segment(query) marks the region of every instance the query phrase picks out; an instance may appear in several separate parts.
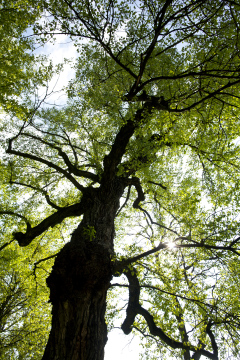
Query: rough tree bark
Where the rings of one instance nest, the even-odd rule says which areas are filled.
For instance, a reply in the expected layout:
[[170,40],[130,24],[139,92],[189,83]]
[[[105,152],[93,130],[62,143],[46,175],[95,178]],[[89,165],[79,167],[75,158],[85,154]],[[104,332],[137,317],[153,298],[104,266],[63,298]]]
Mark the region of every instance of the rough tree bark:
[[[124,183],[115,177],[107,187],[89,188],[84,198],[86,210],[80,224],[73,234],[70,242],[66,244],[57,257],[51,274],[47,281],[50,291],[50,300],[53,306],[52,313],[52,327],[44,355],[42,360],[102,360],[104,356],[104,349],[107,339],[107,329],[104,318],[106,307],[106,297],[112,275],[111,256],[113,252],[114,220],[119,204],[119,200],[124,190]],[[90,235],[90,228],[95,231]]]

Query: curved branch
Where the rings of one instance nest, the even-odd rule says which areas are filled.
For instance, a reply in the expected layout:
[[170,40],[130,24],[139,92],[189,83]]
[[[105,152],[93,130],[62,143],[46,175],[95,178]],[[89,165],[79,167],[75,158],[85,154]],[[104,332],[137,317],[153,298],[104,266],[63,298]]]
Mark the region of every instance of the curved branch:
[[132,179],[132,184],[134,185],[138,195],[134,202],[133,203],[133,208],[138,209],[139,209],[140,205],[139,207],[140,202],[145,200],[145,196],[139,179],[140,178],[134,177]]
[[240,83],[240,82],[239,78],[238,80],[231,82],[229,81],[227,84],[212,92],[208,95],[204,97],[200,100],[186,107],[181,109],[176,109],[178,108],[173,109],[169,108],[169,112],[172,112],[179,113],[191,110],[193,108],[194,108],[207,100],[208,100],[215,97],[216,95],[221,94],[222,91],[224,90]]
[[28,220],[25,216],[22,215],[9,210],[4,211],[3,209],[1,212],[0,210],[0,214],[7,215],[12,215],[20,218],[24,220],[27,226],[27,229],[30,229],[31,227],[31,226]]
[[[177,235],[177,232],[173,231],[175,230],[170,229],[165,226],[153,221],[149,213],[139,205],[141,201],[143,201],[145,200],[145,196],[139,179],[140,178],[134,177],[130,179],[130,184],[134,185],[136,189],[138,195],[134,202],[133,203],[133,208],[141,210],[149,219],[151,223],[167,230],[172,232]],[[161,243],[161,248],[165,248],[167,247],[166,245]]]
[[131,183],[128,187],[128,190],[127,195],[125,201],[118,211],[116,215],[116,217],[119,215],[122,210],[126,205],[129,199],[131,191]]
[[[177,341],[169,337],[160,327],[156,326],[153,316],[145,309],[141,306],[139,302],[140,292],[140,285],[136,273],[136,269],[128,269],[123,273],[127,276],[129,283],[129,299],[128,306],[126,312],[126,317],[121,327],[125,334],[129,334],[131,332],[135,318],[138,314],[143,316],[147,323],[150,332],[153,336],[157,336],[165,343],[169,346],[174,349],[180,349],[196,352],[196,347],[189,345],[184,344],[183,342]],[[215,348],[213,348],[214,352],[212,353],[209,351],[202,349],[199,350],[200,354],[212,360],[218,360],[218,356],[216,353]]]
[[218,357],[218,347],[216,342],[215,337],[211,329],[212,324],[211,321],[209,321],[206,329],[206,333],[207,333],[211,341],[212,349],[213,347],[213,352],[217,359]]
[[[79,169],[74,165],[73,165],[68,156],[61,148],[61,147],[55,145],[47,141],[42,139],[37,136],[25,133],[20,134],[23,136],[26,136],[37,140],[41,142],[58,151],[58,154],[61,156],[65,163],[68,168],[69,172],[69,173],[73,173],[74,175],[79,176],[90,179],[96,182],[100,181],[99,180],[98,176],[88,171],[81,170]],[[73,148],[71,145],[70,146]]]
[[48,166],[49,167],[53,168],[63,175],[79,190],[83,192],[84,192],[85,188],[85,187],[78,183],[76,180],[70,173],[63,169],[59,166],[47,160],[41,158],[37,156],[26,153],[19,151],[13,150],[12,147],[12,143],[13,139],[9,139],[9,145],[7,151],[6,149],[6,153],[15,155],[39,162],[44,164]]
[[144,317],[148,325],[149,330],[152,335],[157,336],[169,346],[173,348],[174,349],[180,349],[193,350],[196,349],[192,346],[187,346],[185,345],[181,342],[174,340],[167,335],[165,333],[161,328],[156,326],[153,316],[145,309],[141,306],[140,305],[139,311],[138,313]]
[[178,233],[174,230],[167,227],[157,222],[153,221],[151,216],[148,211],[144,209],[138,205],[139,206],[134,207],[142,211],[150,221],[152,225],[156,225],[157,226],[173,233],[176,235],[178,235]]
[[30,244],[32,240],[36,237],[40,235],[50,227],[53,227],[58,224],[62,222],[65,218],[75,216],[80,216],[82,213],[83,215],[84,207],[81,202],[64,208],[62,208],[46,218],[41,222],[39,224],[32,228],[28,228],[26,232],[25,233],[19,232],[13,233],[14,237],[18,242],[20,246],[24,247]]
[[140,307],[139,301],[140,291],[140,287],[138,279],[136,275],[136,271],[127,269],[123,273],[127,276],[129,283],[129,297],[128,306],[126,312],[126,317],[121,327],[121,328],[126,335],[130,333],[132,330],[132,326],[136,316]]
[[21,183],[22,182],[17,182],[10,180],[9,184],[14,184],[24,186],[32,189],[37,191],[41,193],[45,196],[46,200],[49,205],[57,210],[59,210],[63,208],[64,207],[61,207],[55,204],[51,201],[49,196],[45,190],[41,189],[40,189],[29,184]]

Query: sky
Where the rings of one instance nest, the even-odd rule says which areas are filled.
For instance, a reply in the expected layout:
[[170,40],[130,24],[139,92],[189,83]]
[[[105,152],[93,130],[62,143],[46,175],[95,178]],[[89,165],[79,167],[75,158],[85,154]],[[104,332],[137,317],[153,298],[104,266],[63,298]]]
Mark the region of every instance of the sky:
[[139,358],[139,349],[140,351],[139,339],[138,337],[134,337],[134,335],[130,334],[125,336],[121,329],[113,329],[108,335],[108,341],[105,348],[105,356],[104,360],[138,360]]
[[[47,55],[49,59],[51,59],[54,65],[56,65],[64,62],[64,59],[72,60],[72,63],[64,64],[64,69],[59,76],[54,77],[49,84],[49,93],[53,90],[53,94],[47,99],[47,103],[61,106],[66,103],[67,97],[64,91],[58,92],[62,89],[67,86],[68,82],[74,77],[75,72],[72,67],[77,56],[77,52],[71,41],[64,35],[59,35],[58,40],[54,44],[48,43],[44,46],[38,47],[34,54],[39,55]],[[45,90],[44,88],[38,93],[43,96],[45,95]]]

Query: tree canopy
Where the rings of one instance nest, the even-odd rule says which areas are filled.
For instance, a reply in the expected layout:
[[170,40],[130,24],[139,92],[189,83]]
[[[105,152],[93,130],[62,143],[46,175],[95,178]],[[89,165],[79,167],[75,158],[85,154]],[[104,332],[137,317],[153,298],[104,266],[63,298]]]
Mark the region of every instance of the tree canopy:
[[[240,8],[239,1],[175,0],[148,0],[123,2],[112,0],[86,1],[34,1],[39,13],[27,24],[21,15],[12,30],[19,34],[29,26],[36,44],[43,44],[61,34],[67,35],[77,48],[79,55],[75,63],[76,76],[67,85],[68,102],[61,107],[47,106],[43,99],[33,100],[27,86],[28,102],[24,104],[25,111],[19,115],[14,102],[8,102],[2,122],[1,147],[1,216],[2,238],[0,248],[2,254],[0,280],[9,286],[10,294],[0,298],[0,329],[6,322],[1,316],[3,305],[13,292],[18,305],[13,315],[9,313],[7,323],[16,320],[18,330],[25,326],[24,311],[31,315],[35,328],[46,311],[46,289],[42,284],[37,299],[34,294],[34,282],[44,282],[52,262],[56,258],[51,275],[47,280],[53,311],[52,328],[43,360],[57,359],[56,319],[64,323],[61,311],[65,305],[67,316],[74,311],[75,297],[95,296],[94,288],[108,293],[106,320],[109,332],[120,317],[124,334],[134,332],[143,338],[143,358],[150,359],[231,359],[239,357],[240,323],[239,282],[240,276],[239,168],[240,44],[239,40]],[[11,76],[22,81],[21,73],[30,82],[31,67],[25,72],[27,52],[20,40],[18,50],[23,54],[10,73],[5,68],[7,82],[12,82]],[[66,339],[61,360],[103,359],[103,353],[86,357],[85,349],[70,348]],[[21,97],[21,93],[7,85],[8,92],[1,89],[0,100],[4,105],[12,95]],[[52,71],[48,66],[48,75],[38,74],[31,86],[44,86]],[[33,349],[34,359],[41,358],[44,345],[40,340]],[[26,253],[28,268],[16,269],[16,258],[26,263]],[[14,359],[20,359],[22,349],[12,346]],[[44,329],[39,326],[45,340],[48,329],[47,315]],[[34,301],[42,306],[37,314],[33,307]],[[18,283],[19,274],[29,278]],[[39,263],[46,272],[36,270]],[[101,335],[101,343],[106,344],[105,335]],[[6,34],[12,38],[13,34],[6,28]],[[21,342],[25,352],[29,345]],[[26,316],[26,329],[30,326]]]

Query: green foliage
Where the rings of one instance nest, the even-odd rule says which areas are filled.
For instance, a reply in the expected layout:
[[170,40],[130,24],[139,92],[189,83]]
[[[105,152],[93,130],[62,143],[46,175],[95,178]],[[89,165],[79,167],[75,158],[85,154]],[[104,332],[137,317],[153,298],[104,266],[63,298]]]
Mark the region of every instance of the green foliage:
[[[99,0],[94,2],[84,1],[50,1],[36,1],[36,11],[31,7],[29,19],[23,19],[22,15],[31,1],[11,2],[11,29],[6,4],[1,7],[3,52],[8,54],[0,66],[2,77],[0,104],[11,115],[11,119],[6,117],[1,125],[1,224],[3,231],[0,282],[3,294],[0,300],[0,310],[7,298],[14,299],[11,312],[0,318],[5,342],[0,356],[12,359],[31,358],[38,359],[43,349],[49,324],[46,288],[43,284],[51,265],[48,261],[33,279],[33,263],[54,254],[63,244],[62,235],[68,238],[79,220],[82,190],[103,187],[106,165],[106,156],[115,151],[118,138],[127,139],[121,133],[130,123],[134,128],[116,166],[115,176],[127,184],[115,222],[115,253],[112,257],[113,265],[126,262],[125,269],[115,273],[137,276],[141,289],[140,304],[152,314],[156,326],[162,329],[165,335],[186,346],[173,349],[160,336],[153,337],[143,316],[136,316],[132,329],[142,337],[143,358],[150,359],[174,357],[187,360],[198,350],[214,351],[213,336],[218,345],[220,359],[227,359],[228,351],[234,356],[239,355],[240,325],[239,288],[240,275],[239,260],[239,206],[239,138],[240,134],[239,99],[239,5],[232,1],[131,1],[127,2]],[[33,25],[37,42],[44,43],[50,39],[54,42],[55,33],[68,34],[80,54],[75,64],[76,76],[67,86],[68,102],[62,108],[32,103],[30,89],[45,85],[54,72],[51,63],[44,74],[33,66],[32,43],[21,36],[29,25]],[[114,327],[114,321],[124,320],[126,304],[118,300],[119,288],[128,287],[124,277],[116,277],[118,283],[110,290],[107,319],[109,330]],[[14,242],[14,232],[27,233],[55,214],[60,217],[43,229],[23,253]],[[91,241],[97,236],[97,228],[89,224],[82,233]],[[65,220],[58,215],[71,206],[75,206],[75,212],[67,213]],[[22,105],[25,91],[28,99],[21,112],[16,104],[16,97]],[[144,195],[136,206],[135,202],[140,193],[136,178]],[[165,245],[157,251],[159,244]],[[39,66],[44,66],[43,58]],[[40,336],[43,342],[36,341]]]
[[16,97],[25,92],[29,86],[30,80],[33,75],[33,60],[32,49],[33,45],[31,40],[23,38],[23,34],[31,23],[33,23],[37,15],[37,11],[33,11],[29,8],[29,14],[26,16],[27,9],[29,5],[23,1],[1,1],[0,8],[0,21],[1,25],[0,30],[0,36],[1,40],[0,45],[0,96],[0,103],[1,107],[8,108],[16,104]]
[[[42,353],[45,346],[50,326],[50,306],[48,303],[48,293],[44,279],[45,275],[45,271],[49,271],[51,264],[43,265],[41,272],[37,268],[34,274],[33,267],[35,261],[43,256],[44,252],[39,245],[30,248],[26,251],[22,251],[13,243],[1,251],[0,274],[0,359],[41,359]],[[1,221],[1,245],[6,242],[7,237],[11,236]]]
[[90,242],[93,241],[96,236],[96,231],[93,226],[88,225],[88,227],[83,229],[83,232],[86,237],[87,238],[88,238]]

